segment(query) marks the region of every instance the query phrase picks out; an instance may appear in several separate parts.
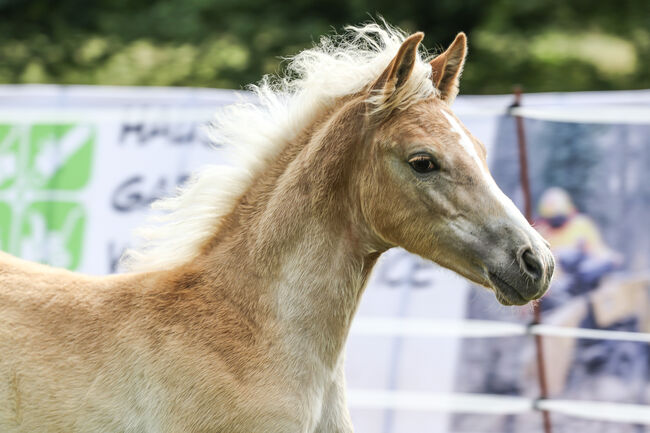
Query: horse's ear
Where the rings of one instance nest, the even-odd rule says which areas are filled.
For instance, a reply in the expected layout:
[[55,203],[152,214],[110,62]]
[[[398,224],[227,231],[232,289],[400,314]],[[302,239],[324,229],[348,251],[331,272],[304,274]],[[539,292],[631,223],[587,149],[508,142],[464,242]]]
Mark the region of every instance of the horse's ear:
[[417,49],[424,36],[423,32],[417,32],[404,40],[397,53],[388,66],[372,86],[371,89],[377,91],[382,91],[386,95],[390,95],[406,82],[413,70],[417,59]]
[[450,105],[458,93],[460,75],[461,75],[465,61],[467,50],[466,34],[460,32],[450,46],[442,53],[436,57],[430,62],[432,69],[432,80],[435,88],[439,90],[441,98]]

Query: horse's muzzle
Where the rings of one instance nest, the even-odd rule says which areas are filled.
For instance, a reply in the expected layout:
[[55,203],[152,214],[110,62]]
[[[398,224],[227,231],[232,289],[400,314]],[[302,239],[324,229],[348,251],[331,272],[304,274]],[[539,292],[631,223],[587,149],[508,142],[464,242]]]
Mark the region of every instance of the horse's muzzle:
[[488,271],[489,279],[494,290],[498,301],[504,305],[523,305],[533,300],[541,298],[548,290],[554,269],[554,259],[549,250],[543,251],[535,251],[527,246],[518,250],[511,265],[498,268]]

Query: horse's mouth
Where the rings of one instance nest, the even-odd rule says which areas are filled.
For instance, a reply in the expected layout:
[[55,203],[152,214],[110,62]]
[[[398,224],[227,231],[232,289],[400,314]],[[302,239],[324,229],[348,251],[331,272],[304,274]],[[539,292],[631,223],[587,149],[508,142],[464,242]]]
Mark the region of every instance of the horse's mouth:
[[489,272],[489,279],[491,283],[498,301],[503,305],[509,306],[516,305],[520,306],[526,304],[537,297],[527,299],[511,284],[504,279],[493,272]]

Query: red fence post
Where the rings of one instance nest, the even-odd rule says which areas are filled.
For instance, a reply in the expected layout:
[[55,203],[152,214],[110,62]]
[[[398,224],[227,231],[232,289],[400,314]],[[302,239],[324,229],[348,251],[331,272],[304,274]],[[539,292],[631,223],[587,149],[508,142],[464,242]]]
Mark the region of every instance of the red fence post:
[[[527,151],[526,144],[523,118],[515,114],[513,116],[515,120],[519,153],[520,179],[524,201],[524,206],[525,216],[529,223],[533,224],[532,209],[532,201],[529,181]],[[546,399],[548,394],[542,337],[536,334],[534,337],[536,352],[538,380],[540,391],[540,399]],[[549,411],[541,411],[545,433],[552,433],[552,429]],[[541,322],[540,301],[533,303],[533,324],[537,324]],[[520,86],[514,87],[514,102],[511,107],[517,107],[521,106],[521,100],[522,90]]]

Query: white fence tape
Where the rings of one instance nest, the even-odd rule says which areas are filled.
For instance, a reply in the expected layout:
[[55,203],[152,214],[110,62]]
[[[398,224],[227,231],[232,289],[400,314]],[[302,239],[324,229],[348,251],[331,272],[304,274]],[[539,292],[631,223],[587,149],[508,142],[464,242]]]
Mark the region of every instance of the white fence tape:
[[386,409],[409,410],[501,415],[512,415],[524,413],[536,410],[544,410],[585,419],[650,425],[650,406],[631,404],[551,399],[538,401],[522,397],[503,396],[479,394],[464,394],[454,393],[450,394],[415,392],[373,390],[349,390],[348,395],[348,402],[350,407],[368,409]]
[[615,331],[580,328],[574,328],[540,324],[528,326],[520,324],[504,322],[475,320],[446,320],[376,317],[359,317],[353,323],[351,331],[353,334],[366,335],[390,336],[433,337],[459,337],[468,338],[501,337],[531,335],[537,335],[553,337],[596,339],[650,343],[650,334],[638,332]]
[[384,336],[438,337],[462,337],[469,338],[492,337],[503,337],[525,335],[527,331],[526,326],[514,323],[477,320],[454,320],[380,317],[366,317],[357,317],[353,322],[351,330],[353,334]]
[[556,400],[550,399],[537,402],[537,409],[593,420],[629,423],[650,425],[650,406],[644,405],[614,403],[566,400]]
[[618,124],[650,124],[650,107],[636,106],[603,105],[584,107],[519,107],[511,109],[511,114],[527,118],[549,121],[579,123]]
[[534,410],[534,402],[528,398],[507,396],[499,396],[476,394],[444,393],[434,393],[378,390],[348,390],[348,402],[351,407],[370,409],[387,409],[433,411],[500,415],[525,413]]
[[[505,415],[518,414],[535,410],[543,410],[586,419],[650,425],[650,406],[630,404],[549,399],[545,400],[537,400],[521,397],[473,394],[445,393],[431,393],[375,390],[350,390],[348,398],[350,406],[355,408],[435,411],[461,413]],[[538,335],[553,337],[597,339],[650,343],[650,334],[644,333],[563,327],[543,324],[528,326],[514,323],[474,320],[443,320],[373,317],[360,317],[353,323],[351,331],[353,335],[425,337],[452,337],[475,338]]]
[[530,333],[536,335],[559,337],[609,340],[639,342],[650,343],[650,334],[638,332],[616,331],[592,329],[563,327],[550,325],[539,324],[530,327]]

